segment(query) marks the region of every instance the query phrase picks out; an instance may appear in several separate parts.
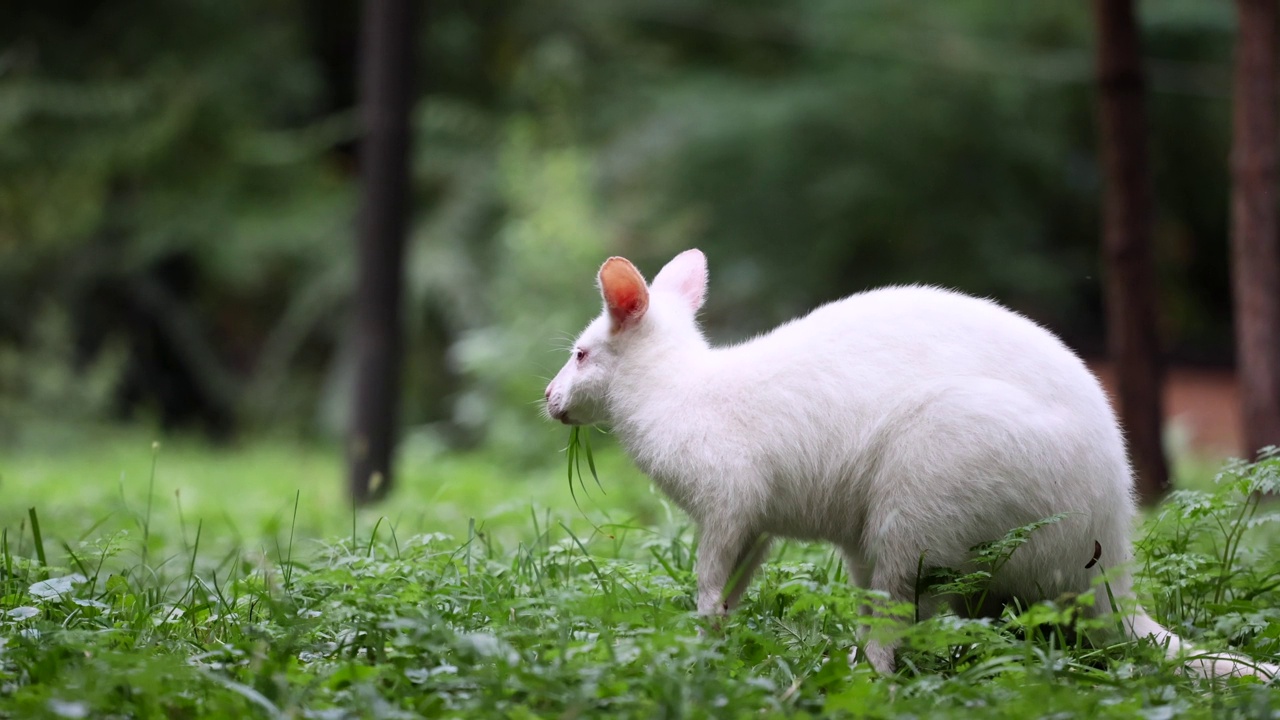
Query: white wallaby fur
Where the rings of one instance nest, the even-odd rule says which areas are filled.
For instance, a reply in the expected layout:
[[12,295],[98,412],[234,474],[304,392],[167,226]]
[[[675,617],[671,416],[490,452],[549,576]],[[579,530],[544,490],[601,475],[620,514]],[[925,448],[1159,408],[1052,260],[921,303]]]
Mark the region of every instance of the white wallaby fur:
[[[545,390],[548,414],[567,424],[608,424],[639,467],[697,522],[701,534],[696,562],[698,611],[710,617],[725,614],[737,603],[773,536],[830,542],[842,549],[852,581],[901,601],[913,602],[921,556],[927,567],[964,567],[970,548],[1015,528],[1063,512],[1069,516],[1034,532],[992,581],[991,596],[1028,602],[1089,590],[1099,570],[1110,567],[1109,585],[1116,598],[1131,598],[1131,526],[1135,512],[1130,469],[1120,428],[1102,388],[1081,360],[1048,331],[993,302],[931,287],[894,287],[861,293],[827,305],[750,341],[723,348],[711,348],[695,322],[707,285],[706,258],[695,249],[674,257],[649,286],[629,260],[610,257],[597,277],[606,307],[577,340],[570,359]],[[1192,670],[1210,677],[1243,673],[1273,677],[1280,669],[1228,654],[1188,661]],[[1173,655],[1188,650],[1180,639],[1129,602],[1124,624],[1133,638],[1152,636]],[[893,671],[895,647],[869,639],[862,650],[878,672]],[[1106,592],[1098,591],[1095,612],[1111,611]],[[924,597],[921,617],[935,610],[940,601]],[[1102,552],[1094,565],[1095,540]]]

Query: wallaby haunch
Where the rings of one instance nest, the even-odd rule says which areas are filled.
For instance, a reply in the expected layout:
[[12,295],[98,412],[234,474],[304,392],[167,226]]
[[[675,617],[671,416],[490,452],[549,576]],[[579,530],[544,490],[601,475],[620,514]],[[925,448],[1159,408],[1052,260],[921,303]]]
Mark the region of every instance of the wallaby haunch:
[[[1102,388],[1083,362],[1046,329],[992,302],[933,287],[895,287],[854,294],[737,346],[712,348],[694,319],[704,300],[708,276],[704,254],[691,249],[675,257],[649,284],[625,258],[609,258],[598,273],[605,311],[578,337],[569,360],[546,389],[547,413],[566,424],[608,424],[639,467],[697,522],[701,535],[696,560],[698,612],[712,616],[725,614],[737,603],[773,536],[832,542],[842,550],[852,581],[901,601],[914,601],[920,566],[963,568],[973,547],[1015,528],[1063,512],[1066,518],[1036,530],[991,580],[990,598],[1028,602],[1089,590],[1104,567],[1115,598],[1132,598],[1130,533],[1135,511],[1131,475],[1122,434]],[[1180,640],[1130,601],[1122,604],[1125,628],[1133,638],[1152,636],[1173,655],[1186,651]],[[1255,674],[1274,677],[1278,668],[1224,653],[1187,662],[1203,675]],[[881,673],[894,670],[894,646],[872,639],[862,647],[868,661]],[[1109,595],[1100,589],[1092,612],[1110,612]],[[931,614],[942,600],[923,596],[919,616]]]

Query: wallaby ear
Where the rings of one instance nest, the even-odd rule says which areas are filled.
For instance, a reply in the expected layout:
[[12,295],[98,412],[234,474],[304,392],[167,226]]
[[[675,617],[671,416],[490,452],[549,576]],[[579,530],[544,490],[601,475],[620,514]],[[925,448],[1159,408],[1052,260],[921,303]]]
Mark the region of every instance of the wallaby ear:
[[674,257],[658,274],[653,281],[652,287],[675,292],[686,301],[693,312],[699,310],[704,303],[708,279],[707,263],[704,255],[699,249],[689,249]]
[[649,291],[643,277],[631,262],[622,257],[610,257],[599,270],[598,280],[606,308],[613,322],[613,331],[617,332],[631,326],[641,318],[647,310],[649,302]]

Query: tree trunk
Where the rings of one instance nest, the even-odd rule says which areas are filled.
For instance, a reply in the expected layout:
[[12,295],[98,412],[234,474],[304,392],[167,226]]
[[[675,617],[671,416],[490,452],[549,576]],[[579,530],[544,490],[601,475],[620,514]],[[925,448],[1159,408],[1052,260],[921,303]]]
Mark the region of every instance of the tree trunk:
[[1244,452],[1247,458],[1264,446],[1280,444],[1280,238],[1277,233],[1276,183],[1277,141],[1276,105],[1277,89],[1277,0],[1237,0],[1239,30],[1235,57],[1233,145],[1231,155],[1232,191],[1232,262],[1237,362],[1241,390]]
[[362,136],[359,152],[362,190],[357,257],[358,262],[354,334],[356,363],[352,423],[348,440],[349,486],[353,503],[364,503],[383,497],[392,485],[392,454],[397,430],[402,345],[401,306],[403,277],[402,266],[406,234],[409,172],[412,47],[414,20],[412,0],[365,0],[360,77]]
[[1134,465],[1136,487],[1142,502],[1149,504],[1158,500],[1169,488],[1168,470],[1161,437],[1163,368],[1158,336],[1157,297],[1151,241],[1152,205],[1148,166],[1144,87],[1139,38],[1132,0],[1093,0],[1098,31],[1097,68],[1100,93],[1100,143],[1105,173],[1103,208],[1103,245],[1108,348],[1116,367],[1118,408]]

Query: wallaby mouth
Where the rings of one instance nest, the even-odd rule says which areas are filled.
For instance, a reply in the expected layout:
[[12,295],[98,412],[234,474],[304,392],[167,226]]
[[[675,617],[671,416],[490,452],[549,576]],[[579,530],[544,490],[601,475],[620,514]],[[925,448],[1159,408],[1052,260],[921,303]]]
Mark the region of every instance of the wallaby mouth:
[[551,418],[560,422],[566,425],[575,425],[579,424],[572,420],[569,416],[567,409],[561,407],[557,408],[548,404],[548,414]]

